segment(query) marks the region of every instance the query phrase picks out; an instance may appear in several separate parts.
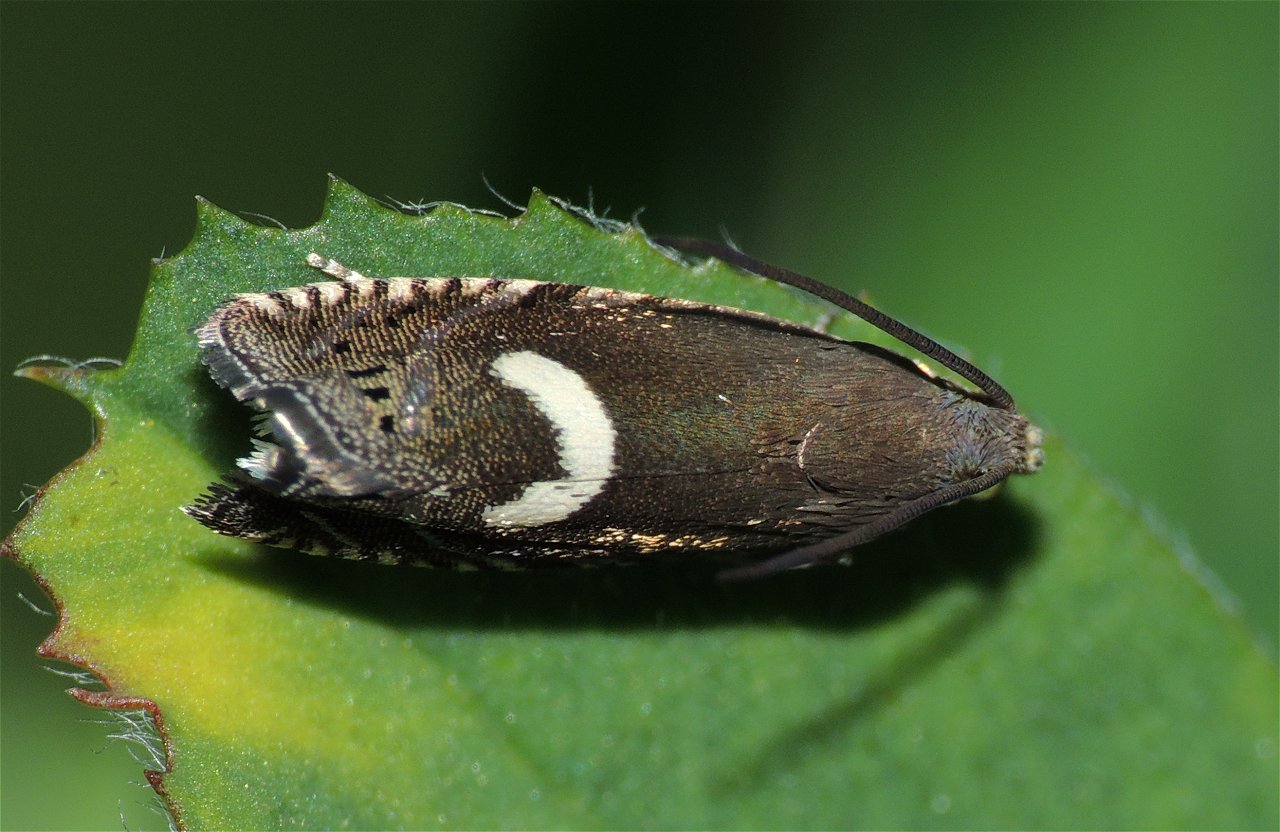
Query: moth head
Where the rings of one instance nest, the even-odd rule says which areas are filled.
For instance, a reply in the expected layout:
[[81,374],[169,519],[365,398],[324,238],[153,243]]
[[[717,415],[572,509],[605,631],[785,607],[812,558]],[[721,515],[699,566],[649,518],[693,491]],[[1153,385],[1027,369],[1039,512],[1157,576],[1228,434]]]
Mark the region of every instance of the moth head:
[[249,401],[259,412],[254,421],[259,438],[253,438],[253,452],[237,461],[237,465],[260,488],[283,496],[317,496],[351,497],[386,491],[394,486],[374,467],[361,463],[341,434],[341,427],[317,411],[317,405],[305,391],[288,387],[263,389]]

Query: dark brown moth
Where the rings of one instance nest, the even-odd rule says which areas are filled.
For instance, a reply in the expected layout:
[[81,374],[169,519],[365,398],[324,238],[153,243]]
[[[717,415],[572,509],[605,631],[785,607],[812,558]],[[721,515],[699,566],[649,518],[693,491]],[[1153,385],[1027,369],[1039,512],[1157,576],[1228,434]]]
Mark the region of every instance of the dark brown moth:
[[256,449],[224,483],[216,483],[186,512],[215,532],[276,546],[347,558],[462,568],[509,568],[570,562],[724,556],[746,562],[724,576],[751,577],[833,558],[936,507],[989,488],[1014,473],[1034,472],[1042,463],[1041,436],[997,383],[931,340],[839,291],[711,242],[670,238],[658,242],[690,253],[707,255],[804,289],[854,312],[974,382],[982,392],[968,392],[892,352],[751,312],[615,290],[536,281],[487,278],[367,278],[314,254],[307,261],[334,279],[275,292],[240,295],[217,309],[196,333],[213,380],[262,413]]

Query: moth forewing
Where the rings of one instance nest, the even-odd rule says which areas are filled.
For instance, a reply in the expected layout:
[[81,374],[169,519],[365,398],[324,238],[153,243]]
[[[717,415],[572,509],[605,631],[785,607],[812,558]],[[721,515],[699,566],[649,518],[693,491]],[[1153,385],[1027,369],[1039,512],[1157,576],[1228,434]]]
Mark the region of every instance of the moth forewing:
[[984,393],[970,394],[929,375],[903,356],[756,313],[616,290],[537,281],[488,278],[369,278],[314,254],[308,261],[338,280],[233,298],[197,330],[203,357],[215,381],[268,415],[259,449],[186,511],[218,533],[306,551],[394,563],[510,568],[551,563],[712,556],[758,561],[733,575],[756,575],[830,558],[931,508],[1040,465],[1039,437],[999,386],[979,372]]

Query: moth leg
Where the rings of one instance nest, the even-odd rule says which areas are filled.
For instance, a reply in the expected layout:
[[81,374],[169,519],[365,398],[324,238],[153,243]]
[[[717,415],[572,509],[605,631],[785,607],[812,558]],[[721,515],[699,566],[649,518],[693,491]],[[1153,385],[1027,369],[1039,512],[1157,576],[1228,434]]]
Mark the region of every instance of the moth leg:
[[310,252],[306,259],[308,265],[319,270],[332,277],[345,282],[350,282],[367,279],[360,273],[352,270],[335,260],[323,257],[315,252]]

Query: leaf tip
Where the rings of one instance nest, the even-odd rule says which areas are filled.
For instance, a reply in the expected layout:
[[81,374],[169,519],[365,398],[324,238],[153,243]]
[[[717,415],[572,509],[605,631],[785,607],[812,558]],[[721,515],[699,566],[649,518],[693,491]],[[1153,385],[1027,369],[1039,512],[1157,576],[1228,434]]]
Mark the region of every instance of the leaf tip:
[[563,213],[556,200],[540,189],[534,187],[531,192],[522,216],[535,216],[549,212],[558,213]]
[[371,204],[376,205],[378,202],[342,178],[330,173],[328,177],[324,205],[324,212],[326,216],[333,213],[335,209],[345,206],[366,206]]
[[7,559],[17,563],[21,563],[19,556],[18,550],[13,541],[14,534],[10,533],[11,534],[0,541],[0,559]]
[[245,225],[244,221],[231,212],[224,209],[202,196],[196,196],[196,205],[197,223],[192,239],[184,250],[189,250],[202,236]]
[[83,378],[88,375],[88,371],[71,363],[61,364],[34,363],[50,360],[43,358],[29,359],[14,370],[14,376],[34,381],[65,392],[73,392],[82,387]]

